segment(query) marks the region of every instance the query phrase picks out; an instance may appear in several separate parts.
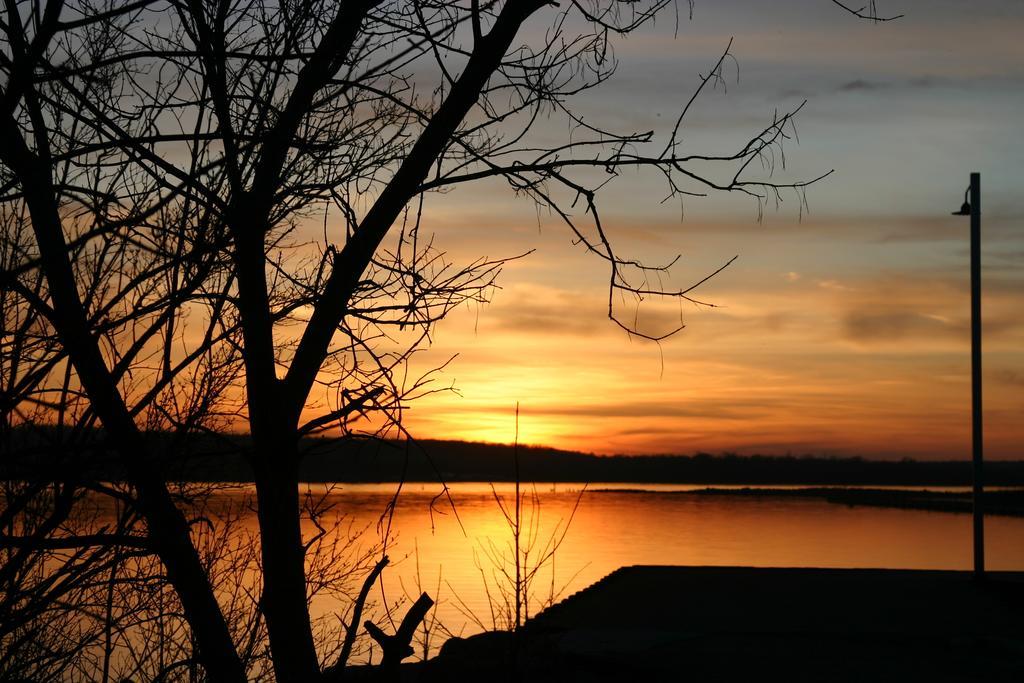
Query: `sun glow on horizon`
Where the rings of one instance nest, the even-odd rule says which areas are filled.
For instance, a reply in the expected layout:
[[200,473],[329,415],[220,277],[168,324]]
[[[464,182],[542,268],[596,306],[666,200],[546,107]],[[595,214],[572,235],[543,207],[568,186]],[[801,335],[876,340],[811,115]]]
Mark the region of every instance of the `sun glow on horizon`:
[[[794,176],[836,167],[836,174],[808,191],[809,213],[785,195],[777,213],[770,205],[759,222],[757,208],[731,197],[692,198],[681,207],[658,203],[664,197],[659,177],[624,171],[601,190],[603,225],[623,256],[656,263],[683,254],[667,283],[685,288],[738,254],[738,260],[694,293],[716,308],[615,299],[616,311],[655,333],[685,322],[683,332],[659,345],[628,336],[607,319],[607,265],[576,247],[560,219],[524,200],[502,182],[488,181],[425,198],[422,228],[454,264],[534,252],[505,266],[488,303],[462,307],[434,328],[430,350],[414,359],[410,377],[452,360],[434,379],[435,393],[409,403],[402,416],[413,437],[512,443],[516,402],[520,405],[519,443],[599,453],[788,452],[886,457],[967,458],[970,450],[967,236],[962,220],[946,215],[958,205],[966,175],[965,159],[977,159],[985,176],[984,332],[986,458],[1024,458],[1024,340],[1020,168],[1024,145],[1016,133],[1024,89],[1010,87],[1024,74],[1024,50],[1013,39],[1022,18],[1016,14],[967,22],[953,6],[908,12],[900,26],[841,26],[793,5],[788,43],[767,35],[753,13],[712,4],[684,42],[663,27],[621,45],[622,68],[605,99],[588,103],[588,117],[638,130],[656,129],[679,108],[681,96],[716,48],[716,20],[735,28],[738,60],[757,66],[757,75],[698,101],[688,133],[694,145],[713,149],[747,134],[760,113],[807,98],[800,124],[801,143],[786,162]],[[972,48],[940,38],[950,21],[971,35],[992,35]],[[808,50],[820,49],[824,35],[829,41],[828,63],[807,59]],[[312,396],[306,417],[332,404],[325,396]],[[319,218],[308,226],[311,240],[324,230]]]

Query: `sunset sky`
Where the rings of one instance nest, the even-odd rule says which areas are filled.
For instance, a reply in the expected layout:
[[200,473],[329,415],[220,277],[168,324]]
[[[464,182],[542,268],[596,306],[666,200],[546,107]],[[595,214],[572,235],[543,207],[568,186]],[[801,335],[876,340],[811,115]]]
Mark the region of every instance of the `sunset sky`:
[[[630,337],[605,318],[607,274],[601,263],[573,245],[564,227],[497,182],[427,197],[425,226],[455,261],[508,256],[533,248],[537,252],[506,267],[490,305],[460,310],[440,325],[422,368],[459,353],[438,380],[459,390],[414,403],[406,423],[416,436],[511,442],[515,402],[521,404],[521,441],[603,453],[724,451],[856,455],[872,457],[968,458],[970,443],[968,220],[949,215],[960,206],[971,170],[982,174],[986,457],[1024,458],[1024,189],[1020,180],[1024,159],[1024,4],[1016,0],[879,0],[879,12],[905,13],[905,18],[885,24],[856,21],[826,0],[696,2],[692,21],[681,15],[676,38],[673,15],[615,45],[620,68],[614,79],[576,104],[586,120],[620,129],[664,131],[731,37],[736,62],[725,65],[726,84],[700,98],[684,134],[689,151],[720,151],[739,146],[779,112],[808,101],[798,120],[799,143],[788,147],[785,178],[806,178],[834,168],[834,175],[809,190],[803,218],[794,195],[758,222],[756,205],[738,195],[686,200],[682,219],[678,203],[660,203],[666,192],[655,174],[623,175],[605,189],[600,201],[607,227],[621,255],[656,261],[682,253],[670,283],[679,285],[698,280],[737,254],[735,263],[698,290],[716,309],[681,307],[686,330],[659,345]],[[670,328],[681,308],[644,304],[637,320],[652,334]]]

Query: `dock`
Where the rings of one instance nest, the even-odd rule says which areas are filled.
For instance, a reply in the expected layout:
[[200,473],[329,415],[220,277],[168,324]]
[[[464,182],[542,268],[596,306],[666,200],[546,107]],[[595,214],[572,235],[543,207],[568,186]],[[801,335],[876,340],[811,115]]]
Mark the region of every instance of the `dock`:
[[633,566],[622,568],[537,615],[526,625],[518,642],[509,634],[488,634],[450,641],[428,666],[421,680],[624,681],[952,681],[1024,682],[1024,572],[990,572],[983,582],[973,580],[970,572],[924,570]]

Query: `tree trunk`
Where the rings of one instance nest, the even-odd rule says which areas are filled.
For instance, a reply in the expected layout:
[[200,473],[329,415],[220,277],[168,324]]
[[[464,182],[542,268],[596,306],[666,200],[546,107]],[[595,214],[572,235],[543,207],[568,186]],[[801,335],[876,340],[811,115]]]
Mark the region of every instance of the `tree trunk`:
[[301,534],[298,486],[298,455],[294,439],[272,438],[261,439],[254,430],[256,461],[256,482],[263,568],[263,584],[262,609],[266,623],[276,678],[280,681],[312,681],[320,675],[320,669],[312,632],[306,594],[305,553]]

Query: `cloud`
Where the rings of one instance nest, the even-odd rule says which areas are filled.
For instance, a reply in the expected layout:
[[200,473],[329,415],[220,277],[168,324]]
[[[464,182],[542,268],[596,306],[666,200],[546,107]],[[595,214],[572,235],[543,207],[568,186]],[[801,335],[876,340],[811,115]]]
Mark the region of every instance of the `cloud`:
[[856,288],[822,281],[818,286],[834,292],[835,301],[840,307],[840,334],[843,339],[860,344],[892,342],[965,341],[968,325],[965,309],[959,303],[963,297],[959,289],[962,284],[950,278],[932,275],[899,273],[884,273],[876,277],[858,282]]
[[[920,352],[959,348],[967,343],[970,323],[967,274],[953,276],[934,268],[902,273],[884,272],[872,278],[858,280],[853,288],[831,287],[834,304],[838,306],[839,335],[842,339],[863,345],[893,342],[913,348]],[[985,312],[983,318],[985,340],[989,350],[1010,350],[1015,348],[1024,329],[1024,323],[1017,312],[1024,285],[1019,279],[988,275],[985,280],[983,294]]]
[[[499,304],[490,308],[487,313],[487,323],[500,331],[527,334],[592,336],[610,333],[618,335],[622,332],[607,318],[607,290],[595,289],[585,293],[542,287],[521,287],[509,295],[503,295]],[[657,301],[641,302],[639,306],[628,300],[624,303],[617,299],[615,313],[626,325],[634,325],[639,332],[654,335],[670,331],[679,327],[681,323],[678,306],[657,305]]]
[[521,301],[496,311],[492,309],[489,322],[502,331],[535,334],[592,335],[602,332],[608,321],[590,307],[581,308],[556,302],[525,302]]
[[902,339],[937,336],[948,336],[952,331],[962,336],[963,330],[962,325],[956,325],[940,320],[940,316],[924,314],[908,311],[896,311],[882,312],[857,310],[846,313],[843,322],[845,334],[848,339],[859,342],[904,340]]
[[529,413],[535,415],[566,417],[606,418],[688,418],[730,420],[743,420],[771,413],[764,400],[707,399],[689,400],[674,398],[666,401],[642,401],[612,402],[589,405],[555,405],[530,407]]
[[[863,234],[878,244],[890,244],[902,242],[915,243],[942,243],[953,242],[967,246],[967,220],[954,218],[939,211],[932,215],[893,216],[876,220],[873,226],[870,219],[863,218],[854,226]],[[1019,244],[1020,236],[1019,226],[1024,220],[1024,216],[1013,210],[1002,212],[997,209],[988,211],[984,221],[985,247],[986,252],[991,250],[994,257],[1006,251],[1006,244]],[[961,198],[954,192],[947,204],[950,212],[957,208]],[[999,249],[993,249],[992,245],[999,245]]]
[[839,86],[838,91],[842,92],[873,91],[887,87],[886,84],[868,81],[861,79],[856,79],[846,82]]
[[[899,84],[894,84],[857,78],[843,83],[837,89],[838,92],[863,92],[884,90]],[[942,80],[929,76],[922,76],[908,79],[902,82],[905,87],[909,87],[917,89],[925,89],[939,86],[943,84]]]
[[1007,386],[1024,388],[1024,372],[1020,372],[1015,370],[1005,369],[997,369],[988,374],[996,383]]
[[822,289],[843,292],[850,292],[856,290],[853,287],[846,285],[835,279],[828,279],[826,280],[819,280],[817,283],[818,287]]

